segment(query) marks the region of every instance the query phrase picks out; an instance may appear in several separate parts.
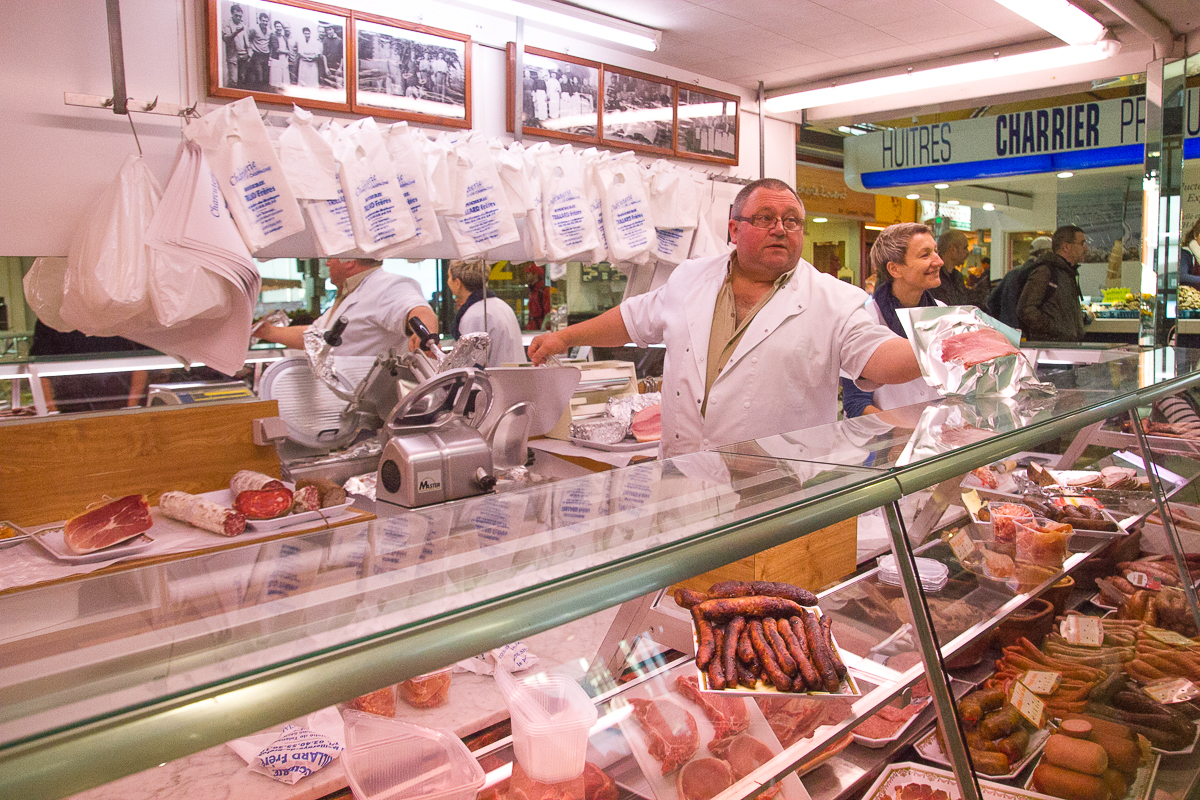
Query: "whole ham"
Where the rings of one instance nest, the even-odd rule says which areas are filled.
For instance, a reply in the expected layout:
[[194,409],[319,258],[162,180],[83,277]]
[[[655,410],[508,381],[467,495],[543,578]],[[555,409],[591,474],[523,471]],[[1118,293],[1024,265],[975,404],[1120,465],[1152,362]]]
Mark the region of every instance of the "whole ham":
[[662,764],[662,775],[666,775],[677,769],[694,756],[699,747],[699,734],[695,718],[680,705],[670,700],[662,699],[654,701],[631,697],[630,702],[634,708],[633,716],[638,722],[647,740],[649,753]]
[[153,523],[147,498],[143,495],[130,495],[89,510],[68,520],[64,527],[64,543],[74,554],[83,555],[126,541],[150,529]]
[[654,404],[635,413],[632,418],[630,425],[632,433],[639,442],[660,441],[662,431],[661,404]]
[[713,726],[715,739],[721,739],[746,730],[749,726],[749,713],[746,699],[742,697],[723,696],[712,692],[700,692],[698,678],[693,675],[680,675],[675,682],[676,690],[685,698],[700,706]]
[[735,781],[730,765],[720,759],[704,757],[696,759],[686,764],[677,775],[676,786],[679,800],[709,800],[729,787]]
[[965,367],[969,367],[992,360],[1001,356],[1018,354],[1019,350],[1000,332],[991,328],[981,327],[975,330],[949,336],[941,341],[941,361],[948,363],[958,363]]

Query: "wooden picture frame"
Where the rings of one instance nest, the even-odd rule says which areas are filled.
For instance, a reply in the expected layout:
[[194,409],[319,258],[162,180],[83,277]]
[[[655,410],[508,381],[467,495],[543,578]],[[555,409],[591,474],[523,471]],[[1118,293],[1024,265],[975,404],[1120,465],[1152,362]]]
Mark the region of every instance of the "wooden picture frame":
[[351,12],[354,52],[354,79],[351,83],[351,108],[356,113],[407,120],[455,128],[471,128],[471,39],[468,35],[355,11]]
[[740,128],[739,98],[735,95],[680,83],[677,87],[676,114],[675,153],[679,158],[731,165],[738,164],[738,148]]
[[343,111],[351,111],[351,100],[346,79],[346,68],[352,56],[353,44],[346,36],[352,29],[349,11],[302,0],[207,0],[207,21],[208,91],[211,96],[235,98],[251,96],[259,103]]
[[[603,64],[526,46],[525,50],[523,76],[520,89],[523,101],[522,134],[560,139],[587,144],[598,144],[600,140],[600,99],[603,95]],[[507,130],[515,131],[513,109],[515,94],[518,90],[515,72],[516,58],[515,43],[509,42],[507,46]]]
[[674,155],[676,117],[675,112],[676,82],[665,78],[604,65],[603,70],[604,101],[601,118],[601,143],[610,146],[666,155]]

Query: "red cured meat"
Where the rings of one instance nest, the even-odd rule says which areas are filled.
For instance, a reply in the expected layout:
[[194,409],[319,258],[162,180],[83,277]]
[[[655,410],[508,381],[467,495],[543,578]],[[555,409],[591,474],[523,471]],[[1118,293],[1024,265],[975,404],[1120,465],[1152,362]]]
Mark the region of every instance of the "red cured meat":
[[693,760],[684,766],[677,775],[676,786],[679,800],[709,800],[732,785],[734,781],[733,773],[728,763],[720,759],[707,757]]
[[[765,743],[747,733],[743,733],[723,740],[715,740],[708,745],[710,752],[729,763],[735,777],[740,780],[771,759],[774,755]],[[778,784],[758,796],[766,800],[777,795],[782,787]]]
[[662,775],[666,775],[675,770],[694,756],[699,747],[699,736],[697,724],[693,716],[674,701],[666,700],[653,701],[632,697],[630,701],[634,708],[634,715],[647,739],[649,753],[662,764]]
[[293,495],[293,504],[291,510],[294,513],[300,513],[317,510],[321,509],[320,489],[314,485],[310,485],[305,487],[296,489]]
[[635,413],[631,420],[631,430],[636,439],[640,442],[660,441],[662,429],[661,404],[654,404]]
[[234,502],[234,508],[250,520],[262,520],[278,518],[289,513],[293,503],[293,493],[285,488],[280,489],[246,490],[237,495]]
[[700,692],[697,676],[678,676],[675,682],[676,690],[685,698],[700,706],[713,726],[715,739],[721,739],[746,730],[749,726],[749,714],[745,698],[718,695],[710,692]]
[[941,361],[948,363],[958,363],[966,367],[989,361],[1001,356],[1017,354],[1019,352],[1003,334],[993,328],[981,327],[975,330],[953,335],[942,340]]
[[583,775],[585,782],[585,800],[618,800],[619,794],[615,780],[608,775],[596,765],[590,762],[585,762],[585,767]]
[[74,553],[80,555],[90,553],[130,539],[150,529],[153,523],[147,498],[143,495],[130,495],[85,512],[68,520],[64,527],[64,543]]

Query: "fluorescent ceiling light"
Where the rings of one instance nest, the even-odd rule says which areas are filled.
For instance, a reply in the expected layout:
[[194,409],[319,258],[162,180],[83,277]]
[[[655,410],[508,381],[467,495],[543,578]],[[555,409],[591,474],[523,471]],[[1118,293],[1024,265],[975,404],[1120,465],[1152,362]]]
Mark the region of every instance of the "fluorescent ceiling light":
[[538,0],[460,0],[465,3],[493,12],[512,16],[596,38],[652,52],[657,51],[661,35],[660,31],[561,3]]
[[812,222],[817,223],[824,223],[828,221],[827,218],[823,217],[816,217],[812,219]]
[[954,206],[960,205],[960,201],[951,199],[946,201],[947,206],[948,205],[956,205]]
[[906,199],[915,200],[920,199],[920,194],[916,193],[911,193],[906,195]]
[[866,130],[848,126],[839,126],[838,129],[841,132],[856,136],[867,134]]
[[940,190],[949,189],[949,183],[937,183],[939,184],[934,184],[934,188]]
[[1070,171],[1065,171],[1063,172],[1057,173],[1057,178],[1064,179],[1074,177],[1074,173]]
[[1032,22],[1058,38],[1072,45],[1090,44],[1100,41],[1108,31],[1095,19],[1066,0],[996,0],[996,2]]
[[993,203],[987,202],[982,204],[982,210],[989,211],[994,211],[995,207]]
[[[1114,56],[1120,49],[1120,42],[1105,40],[1094,44],[1059,47],[872,79],[836,86],[801,91],[769,98],[764,103],[766,112],[781,113],[866,99],[907,93],[960,84],[982,82],[1004,77],[1101,60]],[[980,94],[987,94],[985,87],[980,87]]]

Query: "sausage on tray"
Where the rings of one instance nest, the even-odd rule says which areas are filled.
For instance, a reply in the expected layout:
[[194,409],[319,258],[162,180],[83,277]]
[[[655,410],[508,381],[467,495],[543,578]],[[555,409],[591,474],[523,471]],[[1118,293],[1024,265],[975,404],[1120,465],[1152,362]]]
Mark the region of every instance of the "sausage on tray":
[[710,598],[707,594],[683,587],[677,587],[673,594],[676,604],[682,608],[690,610],[696,605]]
[[778,663],[791,680],[798,674],[798,664],[789,652],[785,641],[780,633],[775,620],[767,617],[763,622],[764,631]]
[[778,582],[755,581],[751,583],[752,594],[779,597],[785,598],[804,606],[817,606],[817,598],[811,591],[788,583]]
[[[786,620],[782,619],[778,620],[779,631],[797,664],[799,676],[793,683],[798,686],[802,679],[806,688],[817,688],[820,684],[820,679],[810,659],[803,641],[800,637],[803,633],[803,623],[797,616]],[[795,627],[799,625],[799,633]]]
[[[727,684],[721,657],[715,655],[708,661],[707,670],[709,689],[723,690]],[[724,632],[721,628],[714,628],[713,633],[716,654],[723,654]]]
[[799,616],[803,619],[807,640],[814,665],[821,678],[823,688],[830,693],[837,692],[840,682],[833,664],[833,660],[823,635],[818,615],[803,609]]
[[766,638],[763,623],[760,619],[754,619],[749,621],[747,626],[750,630],[750,636],[753,647],[768,680],[781,692],[789,692],[792,688],[792,682],[784,672],[776,660],[772,649]]
[[696,607],[692,609],[697,635],[697,646],[696,661],[698,668],[705,669],[715,654],[715,642],[712,625],[701,616]]
[[714,622],[726,622],[735,616],[756,617],[789,617],[800,613],[802,606],[784,598],[761,596],[749,596],[711,599],[698,604],[695,608],[704,618]]
[[835,671],[839,679],[845,678],[847,674],[847,669],[840,656],[837,648],[832,636],[832,619],[827,616],[822,616],[820,620],[820,625],[823,632],[825,641],[832,659]]
[[347,494],[343,487],[331,480],[324,478],[303,478],[296,482],[297,489],[302,489],[312,485],[318,489],[320,497],[320,507],[325,508],[346,504]]
[[166,516],[186,523],[198,528],[226,536],[236,536],[244,532],[246,527],[246,518],[244,514],[201,497],[180,491],[170,491],[162,494],[159,499],[159,510]]
[[753,594],[751,583],[744,581],[724,581],[711,585],[709,593],[710,597],[717,598],[727,598],[748,596]]
[[737,645],[737,652],[739,660],[746,665],[756,664],[757,660],[750,640],[749,629],[747,625],[744,625],[741,632]]
[[248,490],[281,489],[286,487],[281,480],[250,470],[241,470],[230,479],[230,491],[235,498],[243,492]]
[[276,489],[247,490],[237,494],[234,503],[235,509],[243,514],[250,520],[262,520],[273,519],[284,516],[290,512],[293,500],[291,491],[285,488]]
[[729,622],[725,632],[722,652],[722,665],[727,684],[737,682],[737,666],[738,660],[737,653],[740,637],[745,625],[745,619],[741,617],[736,617]]

